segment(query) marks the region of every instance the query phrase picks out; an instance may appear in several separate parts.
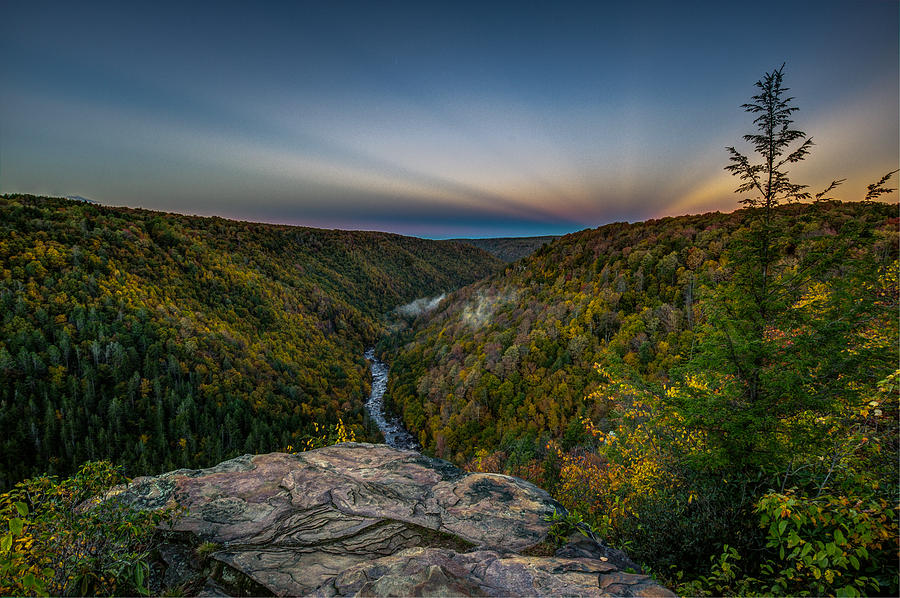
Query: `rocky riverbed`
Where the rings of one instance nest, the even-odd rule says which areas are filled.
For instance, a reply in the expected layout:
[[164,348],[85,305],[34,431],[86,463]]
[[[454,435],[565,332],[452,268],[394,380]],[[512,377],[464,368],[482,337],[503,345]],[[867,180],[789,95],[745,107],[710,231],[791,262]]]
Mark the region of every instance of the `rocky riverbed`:
[[376,358],[374,348],[370,348],[363,355],[369,363],[372,376],[372,383],[370,395],[365,405],[370,418],[376,423],[384,438],[387,445],[397,449],[419,450],[419,446],[410,432],[406,430],[399,418],[388,416],[385,411],[384,396],[386,391],[389,371],[388,365]]

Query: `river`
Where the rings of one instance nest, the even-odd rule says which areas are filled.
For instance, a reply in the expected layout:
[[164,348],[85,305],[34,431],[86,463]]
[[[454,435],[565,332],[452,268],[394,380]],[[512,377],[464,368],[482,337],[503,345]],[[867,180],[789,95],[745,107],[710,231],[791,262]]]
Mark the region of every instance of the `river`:
[[371,392],[365,406],[371,419],[375,421],[385,440],[386,444],[394,448],[413,450],[419,450],[419,446],[412,435],[405,428],[398,417],[388,417],[385,412],[384,395],[386,391],[389,369],[387,365],[376,358],[373,347],[364,352],[365,359],[369,361],[372,378]]

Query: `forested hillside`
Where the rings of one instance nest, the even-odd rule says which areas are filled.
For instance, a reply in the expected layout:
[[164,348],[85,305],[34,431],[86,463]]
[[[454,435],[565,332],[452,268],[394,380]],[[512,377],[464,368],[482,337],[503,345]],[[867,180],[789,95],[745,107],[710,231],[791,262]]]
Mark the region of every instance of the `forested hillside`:
[[68,473],[85,460],[108,458],[140,474],[180,467],[207,466],[243,452],[265,452],[291,445],[313,431],[313,424],[330,425],[340,417],[364,438],[362,406],[369,379],[361,352],[384,333],[383,314],[415,298],[449,291],[496,271],[500,262],[481,250],[463,244],[425,240],[382,233],[337,231],[248,223],[101,206],[61,199],[14,195],[0,197],[0,426],[3,430],[0,488],[35,473]]
[[[562,439],[580,433],[580,417],[605,418],[607,405],[583,401],[586,394],[597,388],[598,378],[591,366],[612,353],[652,381],[666,381],[669,370],[690,355],[698,319],[703,319],[701,298],[730,274],[725,252],[742,226],[745,210],[728,214],[718,213],[662,219],[633,224],[619,223],[568,235],[497,275],[457,291],[418,323],[415,335],[403,341],[394,360],[388,395],[423,445],[443,457],[464,463],[479,449],[535,445],[536,439]],[[797,252],[808,239],[831,234],[850,226],[860,228],[858,262],[890,263],[896,252],[896,206],[873,203],[827,203],[781,207],[791,223],[787,236],[796,240],[789,252]]]
[[898,320],[898,223],[896,203],[821,201],[777,206],[764,219],[756,208],[607,226],[565,236],[499,274],[455,292],[385,351],[393,361],[387,397],[426,450],[476,470],[514,473],[544,486],[612,543],[624,547],[685,594],[781,593],[892,592],[896,587]]

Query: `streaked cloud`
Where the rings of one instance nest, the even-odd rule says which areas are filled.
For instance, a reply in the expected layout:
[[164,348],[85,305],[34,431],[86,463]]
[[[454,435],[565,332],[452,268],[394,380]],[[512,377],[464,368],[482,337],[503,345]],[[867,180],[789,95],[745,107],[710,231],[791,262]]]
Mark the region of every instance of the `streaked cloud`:
[[[735,181],[724,172],[724,146],[738,142],[751,120],[740,109],[761,74],[788,59],[788,79],[802,109],[796,119],[818,142],[812,159],[796,168],[797,178],[822,187],[832,178],[849,178],[843,197],[857,199],[859,190],[898,163],[898,31],[883,20],[897,11],[881,3],[851,8],[838,2],[794,5],[782,10],[783,26],[796,32],[793,37],[776,36],[764,52],[756,46],[758,30],[735,21],[730,7],[689,15],[660,3],[658,12],[621,7],[605,12],[592,5],[552,9],[483,7],[479,21],[468,18],[466,6],[360,6],[354,16],[326,7],[272,5],[265,11],[225,3],[193,29],[171,16],[175,5],[148,5],[132,16],[117,8],[15,5],[0,28],[0,131],[0,191],[87,195],[102,202],[287,223],[386,230],[435,236],[561,233],[607,222],[736,207]],[[75,45],[65,37],[73,29],[84,33]],[[206,12],[194,5],[183,10],[199,18]],[[841,30],[823,43],[822,30]],[[44,43],[33,44],[38,27]]]

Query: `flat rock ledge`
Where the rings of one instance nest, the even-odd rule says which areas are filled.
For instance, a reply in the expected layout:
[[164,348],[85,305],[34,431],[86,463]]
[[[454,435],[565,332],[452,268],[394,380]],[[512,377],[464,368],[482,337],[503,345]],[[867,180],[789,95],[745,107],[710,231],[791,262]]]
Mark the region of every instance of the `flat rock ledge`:
[[346,443],[298,454],[245,455],[204,470],[180,470],[152,477],[138,478],[116,494],[143,509],[182,508],[166,543],[158,550],[166,566],[155,576],[160,587],[180,586],[190,593],[214,595],[355,596],[675,596],[648,577],[622,571],[633,565],[623,553],[576,534],[567,545],[554,552],[545,541],[550,525],[544,517],[563,508],[543,490],[518,478],[496,474],[466,473],[447,462],[383,445]]

